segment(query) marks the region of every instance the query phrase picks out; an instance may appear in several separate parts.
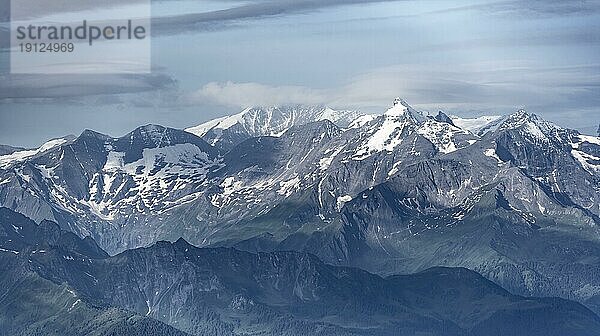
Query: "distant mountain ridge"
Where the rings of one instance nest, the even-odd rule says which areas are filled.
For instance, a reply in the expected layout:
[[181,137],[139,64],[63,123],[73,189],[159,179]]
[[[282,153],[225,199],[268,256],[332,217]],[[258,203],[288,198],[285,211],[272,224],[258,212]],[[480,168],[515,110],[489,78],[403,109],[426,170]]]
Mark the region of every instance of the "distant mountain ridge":
[[258,107],[247,108],[235,115],[218,118],[197,126],[185,129],[186,131],[201,137],[211,144],[222,148],[229,149],[249,138],[259,136],[271,136],[281,134],[291,127],[317,121],[326,120],[336,123],[339,127],[344,127],[361,115],[357,111],[337,111],[322,105],[313,106],[295,105],[288,106]]
[[[122,308],[96,305],[81,293],[77,293],[68,283],[54,281],[40,269],[42,264],[35,261],[35,257],[58,252],[62,254],[61,261],[73,262],[77,260],[84,264],[108,257],[90,237],[82,239],[69,232],[61,231],[55,223],[43,221],[39,225],[27,218],[5,208],[0,208],[0,285],[0,296],[2,300],[0,306],[0,335],[18,335],[22,336],[43,335],[115,335],[129,335],[136,336],[151,335],[182,336],[189,335],[168,325],[153,319]],[[72,268],[65,272],[81,273],[80,268]],[[56,275],[66,270],[52,267]]]
[[[131,250],[109,258],[90,238],[82,240],[67,232],[61,232],[56,224],[45,222],[40,225],[6,208],[0,208],[0,264],[4,270],[0,276],[1,292],[4,304],[0,305],[0,324],[2,331],[14,335],[177,335],[349,335],[395,335],[399,334],[458,335],[503,335],[509,327],[512,335],[600,335],[600,318],[580,304],[560,299],[523,298],[511,294],[474,272],[459,268],[434,268],[412,275],[399,275],[383,278],[357,269],[329,266],[310,254],[294,252],[278,252],[254,254],[224,248],[198,249],[180,238],[175,242],[158,242],[150,247]],[[19,244],[12,240],[18,236]]]
[[[322,116],[326,108],[313,109],[312,117],[300,122],[297,111],[283,123],[247,123],[253,113],[234,118],[236,126],[218,128],[219,121],[198,136],[185,131],[150,125],[136,129],[125,137],[115,138],[90,131],[32,153],[0,156],[0,203],[37,221],[51,220],[82,237],[90,236],[111,254],[165,240],[175,241],[181,236],[196,246],[233,247],[253,252],[286,250],[307,251],[332,264],[360,267],[381,275],[418,272],[434,266],[466,267],[521,295],[556,296],[576,300],[600,312],[600,232],[600,139],[557,126],[523,110],[502,118],[478,120],[465,127],[465,121],[443,115],[427,116],[400,99],[379,116],[361,116],[342,127]],[[253,136],[250,131],[267,134]]]
[[24,150],[24,148],[16,147],[5,145],[0,145],[0,155],[4,155],[11,154],[14,152],[20,151]]

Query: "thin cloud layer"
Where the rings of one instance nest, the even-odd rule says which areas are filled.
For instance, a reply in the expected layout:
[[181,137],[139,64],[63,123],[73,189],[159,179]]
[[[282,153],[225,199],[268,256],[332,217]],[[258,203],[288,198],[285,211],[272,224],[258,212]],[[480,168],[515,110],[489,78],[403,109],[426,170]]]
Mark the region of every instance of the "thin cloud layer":
[[526,18],[530,19],[533,17],[542,18],[546,18],[558,16],[581,15],[591,15],[600,12],[600,2],[593,0],[579,0],[575,1],[553,0],[530,0],[526,1],[518,0],[511,0],[509,1],[491,1],[460,6],[432,11],[427,14],[440,14],[473,10],[485,13],[493,14],[510,18]]
[[251,3],[226,9],[219,10],[201,13],[193,13],[182,15],[155,17],[152,20],[153,34],[157,35],[168,34],[174,34],[189,31],[198,31],[213,30],[226,27],[242,20],[249,20],[277,16],[311,12],[330,7],[346,5],[375,3],[376,2],[386,2],[403,1],[401,0],[272,0],[270,1],[255,1]]
[[165,74],[155,73],[157,74],[87,75],[6,75],[0,77],[0,105],[3,101],[8,101],[46,98],[55,99],[101,95],[143,92],[161,90],[174,87],[177,81]]
[[188,103],[197,104],[207,103],[212,104],[217,104],[229,107],[244,108],[250,106],[261,106],[295,104],[319,104],[326,103],[329,97],[326,92],[299,86],[272,86],[256,83],[235,83],[231,82],[221,83],[211,82],[191,94],[185,99]]

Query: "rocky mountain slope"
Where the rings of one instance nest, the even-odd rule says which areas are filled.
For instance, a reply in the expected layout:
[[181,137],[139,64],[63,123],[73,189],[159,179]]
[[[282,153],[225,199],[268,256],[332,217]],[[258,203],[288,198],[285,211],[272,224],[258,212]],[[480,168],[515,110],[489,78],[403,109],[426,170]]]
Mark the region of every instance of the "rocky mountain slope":
[[[156,320],[122,308],[97,305],[85,299],[68,284],[64,282],[57,282],[47,278],[41,273],[42,267],[35,262],[35,257],[53,253],[58,250],[69,255],[68,260],[89,263],[96,259],[109,257],[90,238],[82,239],[69,232],[62,232],[55,223],[44,221],[39,225],[27,218],[5,208],[0,208],[0,292],[0,335],[21,335],[25,336],[36,335],[91,335],[104,336],[131,335],[135,336],[150,335],[185,336],[187,334]],[[80,272],[80,269],[74,268],[68,272]],[[56,268],[55,272],[62,272],[61,268]]]
[[0,263],[5,271],[0,274],[1,294],[0,324],[2,332],[11,335],[140,335],[144,334],[181,335],[185,332],[194,335],[414,335],[504,335],[509,325],[512,335],[600,335],[600,318],[580,304],[561,299],[525,298],[513,295],[474,272],[461,268],[434,268],[412,275],[402,275],[383,278],[358,269],[328,266],[310,254],[294,252],[278,252],[254,254],[225,248],[199,249],[180,239],[174,243],[159,242],[150,247],[130,250],[109,258],[91,239],[80,239],[70,233],[62,232],[51,222],[36,223],[6,208],[0,208]]
[[325,108],[304,108],[301,113],[293,109],[250,109],[230,120],[215,121],[195,134],[152,125],[142,127],[118,139],[87,130],[75,139],[57,139],[39,149],[0,156],[0,204],[31,217],[34,221],[51,220],[82,237],[90,236],[111,254],[163,240],[176,241],[180,236],[198,246],[233,246],[253,252],[285,250],[309,251],[329,263],[357,266],[382,275],[418,272],[434,266],[460,266],[475,270],[506,288],[523,295],[556,296],[577,300],[600,312],[600,233],[600,139],[554,125],[522,110],[507,117],[465,121],[443,115],[426,116],[399,99],[382,116],[362,116],[347,124],[336,124],[324,117]]

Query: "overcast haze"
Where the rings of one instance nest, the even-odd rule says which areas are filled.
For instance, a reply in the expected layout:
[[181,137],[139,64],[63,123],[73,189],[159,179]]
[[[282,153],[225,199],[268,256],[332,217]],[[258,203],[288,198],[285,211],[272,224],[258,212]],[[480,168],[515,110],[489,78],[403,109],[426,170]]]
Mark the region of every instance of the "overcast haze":
[[180,128],[192,126],[222,115],[235,113],[247,105],[326,104],[335,108],[355,109],[381,113],[398,95],[416,108],[433,112],[439,110],[461,115],[504,114],[522,108],[562,125],[593,134],[600,120],[600,1],[371,1],[367,0],[201,1],[153,2],[153,74],[147,75],[81,77],[77,76],[10,76],[5,49],[0,60],[4,73],[0,79],[0,144],[35,146],[50,138],[79,133],[86,128],[117,136],[143,124],[154,123]]

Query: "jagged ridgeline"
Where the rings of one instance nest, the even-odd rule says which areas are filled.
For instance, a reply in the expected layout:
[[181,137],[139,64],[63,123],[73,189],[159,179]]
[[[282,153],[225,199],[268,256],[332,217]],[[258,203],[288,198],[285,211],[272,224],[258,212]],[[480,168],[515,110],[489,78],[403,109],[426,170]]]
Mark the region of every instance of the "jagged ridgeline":
[[443,114],[428,117],[399,99],[382,115],[366,115],[319,106],[257,107],[183,131],[154,125],[143,126],[118,139],[89,130],[77,137],[52,140],[36,150],[6,149],[0,160],[0,204],[39,222],[49,220],[80,237],[90,237],[111,255],[164,240],[174,242],[181,237],[197,247],[230,247],[251,252],[295,251],[312,253],[328,264],[358,267],[381,276],[421,272],[435,266],[462,267],[476,271],[517,295],[554,296],[577,301],[600,313],[600,217],[600,139],[552,124],[522,110],[508,116],[486,116],[469,120]]
[[135,249],[110,257],[90,238],[82,239],[46,220],[39,224],[6,208],[0,208],[0,289],[0,334],[6,335],[309,335],[504,335],[508,329],[512,335],[599,335],[600,318],[581,304],[562,299],[525,298],[513,295],[476,273],[463,268],[432,268],[413,275],[400,275],[383,278],[358,269],[326,265],[313,255],[297,252],[275,252],[254,254],[229,248],[196,248],[181,238],[173,243],[163,241],[146,248]]

